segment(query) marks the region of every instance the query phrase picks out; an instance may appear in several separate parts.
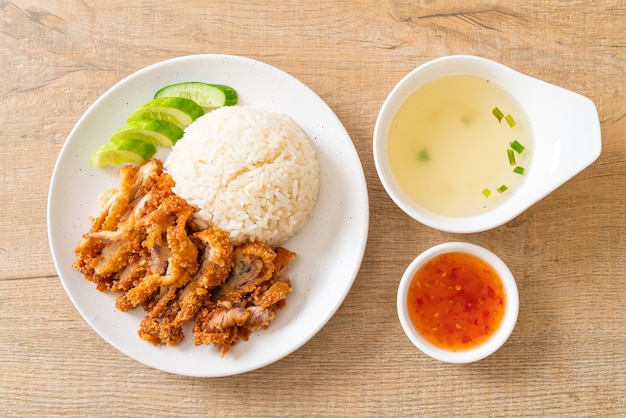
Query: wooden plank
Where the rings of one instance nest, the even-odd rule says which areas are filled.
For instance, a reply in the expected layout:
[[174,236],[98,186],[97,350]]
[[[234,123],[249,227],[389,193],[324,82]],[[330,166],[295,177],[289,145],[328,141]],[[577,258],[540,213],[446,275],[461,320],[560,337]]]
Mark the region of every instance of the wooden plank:
[[[139,416],[143,415],[280,416],[306,415],[333,416],[620,416],[626,409],[626,368],[625,355],[626,213],[624,181],[626,177],[625,34],[626,8],[621,1],[511,1],[501,4],[485,1],[409,2],[397,0],[378,2],[361,0],[289,2],[270,0],[256,4],[239,0],[209,3],[197,0],[182,2],[86,2],[46,0],[36,2],[14,1],[0,3],[0,237],[0,416]],[[314,338],[286,359],[244,375],[215,379],[196,379],[160,373],[124,356],[99,337],[77,313],[57,277],[47,244],[46,205],[50,178],[57,157],[70,130],[89,106],[113,84],[143,67],[168,58],[195,53],[222,53],[246,56],[269,63],[301,79],[325,100],[345,125],[361,158],[370,198],[370,232],[364,260],[352,290],[334,317]],[[596,103],[601,122],[604,149],[597,162],[505,226],[484,233],[463,235],[439,232],[414,222],[391,202],[376,175],[372,152],[372,137],[377,114],[387,94],[406,73],[427,60],[449,54],[473,54],[492,58],[523,72],[588,96]],[[463,366],[443,364],[425,357],[406,339],[397,320],[395,300],[399,277],[413,257],[432,245],[451,240],[471,241],[493,250],[505,260],[517,278],[521,303],[519,321],[510,339],[498,353],[478,363]]]

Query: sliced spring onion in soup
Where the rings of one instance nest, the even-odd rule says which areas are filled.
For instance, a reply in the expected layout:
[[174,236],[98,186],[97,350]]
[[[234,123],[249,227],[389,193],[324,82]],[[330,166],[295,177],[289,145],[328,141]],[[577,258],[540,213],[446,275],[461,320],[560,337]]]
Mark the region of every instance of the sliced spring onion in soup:
[[506,115],[505,118],[506,121],[511,128],[515,126],[516,124],[516,123],[512,116],[509,114],[510,115]]
[[525,147],[520,143],[516,140],[514,140],[510,145],[510,147],[514,150],[519,154],[520,154],[524,151]]
[[516,161],[514,151],[511,149],[507,149],[507,152],[509,163],[511,166],[516,165]]
[[[524,151],[525,148],[519,141],[515,140],[510,142],[507,151],[508,160],[510,165],[515,167],[513,168],[513,172],[520,175],[524,175],[525,169],[517,164],[515,153],[520,154]],[[497,118],[499,122],[504,118],[510,127],[514,127],[516,123],[510,114],[504,115],[502,111],[496,106],[491,113]],[[495,190],[501,194],[508,190],[508,186],[503,184]],[[481,193],[487,198],[491,195],[491,189],[485,188]]]
[[498,119],[498,120],[500,123],[504,116],[504,115],[500,110],[498,107],[495,107],[492,112],[494,116]]
[[430,159],[430,155],[427,148],[424,148],[420,150],[418,154],[418,160],[424,162],[429,161]]

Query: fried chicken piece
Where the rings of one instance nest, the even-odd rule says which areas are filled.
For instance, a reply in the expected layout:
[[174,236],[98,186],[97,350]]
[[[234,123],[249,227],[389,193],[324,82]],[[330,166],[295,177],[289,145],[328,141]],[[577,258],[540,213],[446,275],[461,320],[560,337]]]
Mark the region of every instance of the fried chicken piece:
[[[187,234],[186,227],[187,221],[193,214],[193,209],[181,198],[174,196],[163,201],[164,208],[160,206],[158,210],[177,216],[175,223],[167,227],[166,234],[166,244],[170,252],[167,269],[164,275],[150,271],[148,275],[135,286],[117,299],[116,307],[123,311],[127,311],[137,306],[146,300],[161,286],[166,286],[177,289],[185,285],[197,271],[198,267],[197,255],[199,251]],[[148,220],[147,227],[152,226]]]
[[[202,262],[193,278],[179,291],[177,286],[169,286],[170,292],[166,294],[167,309],[162,308],[163,297],[152,307],[140,325],[139,335],[143,339],[156,344],[176,345],[183,337],[182,325],[194,318],[210,294],[210,290],[221,284],[228,276],[232,263],[232,257],[233,247],[226,233],[217,227],[211,227],[190,236],[192,240],[202,254]],[[170,293],[174,288],[178,292],[174,294]]]
[[276,315],[277,310],[279,309],[277,305],[266,307],[253,305],[245,307],[241,304],[235,306],[227,307],[228,302],[213,309],[203,308],[194,327],[194,341],[195,345],[207,345],[214,344],[221,353],[222,357],[226,355],[230,348],[240,340],[247,341],[251,333],[256,330],[262,328],[267,328]]
[[270,248],[260,242],[251,242],[235,248],[234,253],[234,261],[233,268],[226,282],[221,286],[215,297],[218,300],[237,302],[242,300],[246,294],[252,291],[262,283],[272,277],[274,270],[274,261],[276,257],[276,253]]
[[222,302],[212,309],[203,308],[199,315],[198,321],[194,327],[194,341],[195,345],[209,345],[214,344],[222,354],[223,357],[235,343],[239,340],[238,329],[237,327],[245,324],[250,314],[244,306],[233,306],[228,302]]
[[148,272],[151,267],[152,259],[142,256],[137,258],[128,264],[121,272],[118,279],[111,287],[111,291],[117,292],[121,291],[125,291],[136,285]]
[[138,333],[140,338],[155,345],[165,345],[172,346],[176,345],[182,341],[184,337],[182,327],[173,326],[170,317],[156,318],[149,314],[141,321]]
[[92,232],[99,231],[115,231],[120,223],[132,213],[133,209],[141,207],[140,203],[142,198],[152,189],[155,183],[159,182],[162,171],[162,161],[153,159],[138,167],[130,165],[122,167],[119,171],[120,185],[100,197],[100,207],[101,213],[93,222]]
[[162,294],[158,296],[150,304],[148,313],[141,322],[138,334],[144,340],[150,342],[155,345],[177,345],[184,337],[182,327],[174,326],[172,320],[176,313],[177,307],[175,301],[178,296],[178,289],[173,287],[165,287],[160,290]]
[[113,241],[105,246],[93,267],[94,276],[108,277],[127,266],[127,261],[131,255],[133,250],[131,242],[120,240],[118,241]]
[[297,255],[283,248],[273,249],[259,242],[252,242],[234,248],[227,233],[216,227],[201,225],[193,218],[194,209],[172,191],[174,183],[170,175],[163,172],[162,161],[150,160],[139,167],[127,166],[119,170],[120,185],[101,195],[99,215],[92,222],[92,226],[75,248],[76,260],[73,265],[78,270],[101,291],[122,292],[116,301],[116,308],[124,312],[141,305],[146,312],[138,331],[140,338],[156,345],[176,345],[184,338],[183,325],[195,319],[194,344],[214,344],[223,356],[240,340],[247,340],[250,333],[259,328],[266,328],[285,303],[286,296],[291,290],[290,282],[285,273],[288,265]]
[[204,302],[210,294],[209,292],[214,288],[224,283],[228,276],[233,263],[233,246],[229,239],[228,234],[216,227],[210,227],[191,236],[192,240],[198,243],[198,247],[202,248],[203,256],[202,262],[198,271],[191,281],[187,284],[180,297],[179,302],[180,308],[173,324],[180,326],[184,323],[194,318]]
[[292,291],[290,280],[286,277],[286,273],[289,263],[296,258],[296,253],[290,251],[282,247],[276,248],[276,256],[274,264],[275,268],[274,273],[271,279],[260,286],[253,292],[253,304],[263,307],[268,307],[275,304],[284,299],[288,293]]
[[250,314],[244,306],[232,306],[230,303],[226,302],[218,305],[218,307],[212,310],[210,315],[207,319],[208,323],[207,330],[223,331],[233,327],[245,324]]
[[274,283],[269,287],[257,295],[256,293],[254,296],[254,303],[255,305],[263,308],[267,308],[278,303],[286,298],[287,294],[292,291],[291,284],[289,279],[284,279]]
[[145,164],[138,169],[132,166],[126,166],[119,170],[120,185],[106,193],[102,202],[100,215],[94,219],[90,231],[84,235],[75,250],[77,258],[73,266],[82,273],[89,280],[95,283],[98,290],[103,291],[109,289],[115,285],[117,273],[123,270],[136,253],[141,253],[141,243],[143,239],[142,233],[134,228],[134,217],[129,216],[138,209],[138,205],[148,188],[142,189],[141,185],[155,182],[154,177],[159,175],[162,169],[162,165],[157,159]]
[[280,247],[275,251],[261,243],[253,242],[234,249],[234,266],[227,281],[213,297],[213,302],[201,310],[194,328],[194,341],[195,345],[214,344],[223,356],[240,340],[247,340],[251,332],[260,328],[266,328],[275,317],[277,310],[283,307],[286,296],[291,290],[290,281],[285,275],[289,263],[295,258],[296,254]]
[[134,179],[137,173],[137,169],[133,166],[128,165],[119,170],[118,174],[120,178],[120,185],[112,189],[107,193],[100,196],[100,214],[93,222],[92,231],[114,231],[117,227],[122,215],[127,209],[132,197],[138,191],[134,186]]
[[170,277],[163,283],[169,285],[184,286],[190,278],[182,277],[183,273],[187,273],[191,276],[197,272],[199,266],[198,259],[198,249],[191,239],[187,234],[186,223],[193,214],[193,209],[181,198],[177,198],[178,202],[182,207],[182,209],[177,209],[179,214],[175,224],[168,227],[166,232],[167,244],[171,252],[168,268]]
[[247,308],[250,315],[245,325],[250,330],[254,330],[262,327],[266,328],[269,324],[274,318],[276,314],[276,308],[272,307],[262,307],[254,305]]

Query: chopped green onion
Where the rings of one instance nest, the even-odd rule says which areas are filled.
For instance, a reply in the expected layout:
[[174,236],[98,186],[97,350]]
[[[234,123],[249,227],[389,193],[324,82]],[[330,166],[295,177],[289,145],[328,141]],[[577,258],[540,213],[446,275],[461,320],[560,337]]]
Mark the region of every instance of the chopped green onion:
[[419,161],[424,161],[422,162],[428,161],[430,160],[430,156],[427,148],[423,148],[418,152],[418,156],[417,157]]
[[491,191],[487,188],[486,188],[481,192],[487,199],[491,195]]
[[500,186],[497,190],[498,193],[502,193],[506,191],[507,189],[508,191],[508,187],[504,184]]
[[510,165],[512,166],[516,165],[516,161],[514,151],[511,149],[507,149],[507,152]]
[[521,153],[525,148],[523,145],[516,140],[514,140],[509,146],[519,154],[521,154]]
[[523,175],[525,170],[524,168],[520,166],[516,166],[513,170],[513,172],[518,174]]
[[509,114],[505,116],[505,120],[506,120],[510,127],[514,127],[516,123],[513,118],[510,114]]
[[504,115],[500,110],[498,107],[495,107],[492,112],[494,116],[498,119],[499,122],[501,122],[501,121],[504,116]]

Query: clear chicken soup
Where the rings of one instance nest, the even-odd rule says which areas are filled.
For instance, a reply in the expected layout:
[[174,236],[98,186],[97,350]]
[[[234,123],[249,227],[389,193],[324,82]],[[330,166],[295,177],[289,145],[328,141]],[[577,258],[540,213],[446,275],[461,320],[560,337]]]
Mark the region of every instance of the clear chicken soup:
[[408,197],[423,208],[440,215],[454,217],[476,216],[487,212],[503,202],[519,189],[531,167],[532,139],[527,117],[521,107],[513,97],[496,83],[475,76],[447,76],[427,83],[413,92],[401,106],[392,121],[388,137],[388,160],[395,180]]

